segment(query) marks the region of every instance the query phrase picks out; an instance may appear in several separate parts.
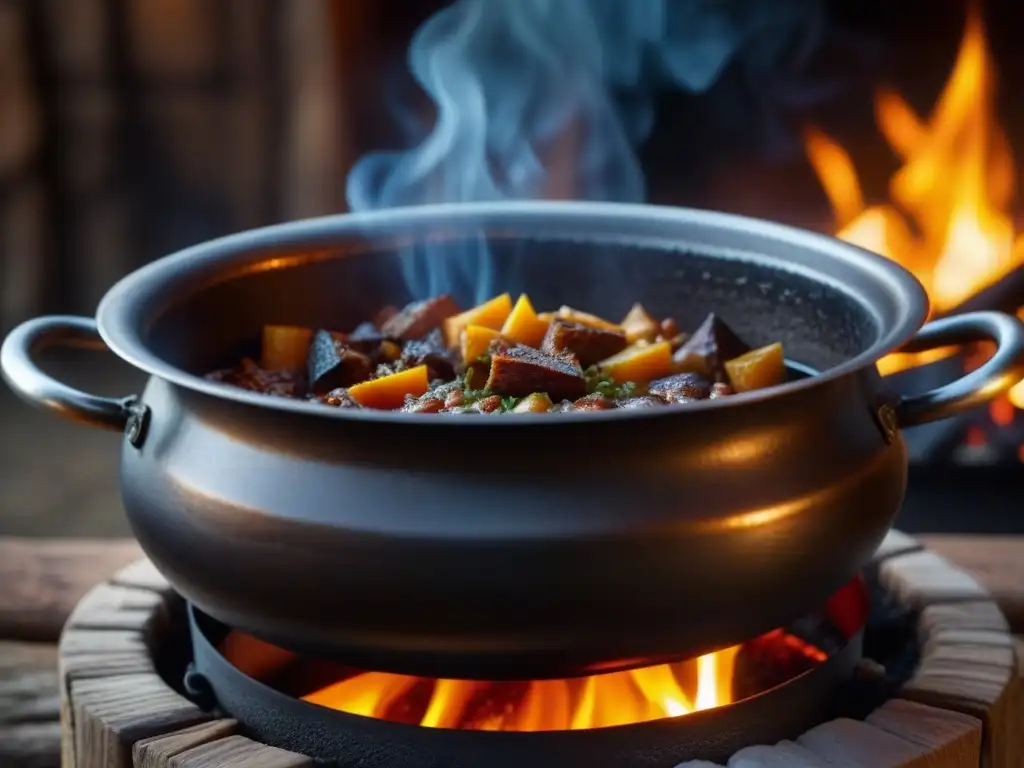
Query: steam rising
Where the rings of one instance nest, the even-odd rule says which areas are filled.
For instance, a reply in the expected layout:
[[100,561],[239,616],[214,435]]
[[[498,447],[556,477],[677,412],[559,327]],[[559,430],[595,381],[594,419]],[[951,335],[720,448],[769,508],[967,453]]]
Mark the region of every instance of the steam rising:
[[[820,0],[459,0],[426,21],[415,34],[409,50],[410,72],[436,105],[436,119],[428,135],[410,150],[370,153],[359,160],[347,179],[347,198],[354,211],[431,203],[553,198],[637,202],[645,200],[644,176],[634,150],[653,128],[655,87],[678,87],[697,93],[709,89],[729,63],[747,49],[762,59],[755,66],[770,65],[815,14]],[[410,292],[419,298],[449,290],[481,300],[494,293],[495,274],[483,236],[457,249],[445,244],[444,258],[424,247],[406,259],[405,276]],[[762,45],[765,30],[770,32],[772,46]]]

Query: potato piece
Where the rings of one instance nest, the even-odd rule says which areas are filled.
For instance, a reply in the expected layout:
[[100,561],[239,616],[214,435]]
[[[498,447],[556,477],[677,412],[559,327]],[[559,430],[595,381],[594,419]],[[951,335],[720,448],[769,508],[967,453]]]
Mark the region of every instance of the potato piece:
[[502,336],[511,341],[533,347],[538,347],[542,341],[550,323],[550,319],[544,321],[538,316],[526,294],[521,294],[501,330]]
[[308,328],[280,325],[267,325],[263,327],[261,350],[261,368],[271,371],[300,371],[305,369],[309,348],[313,335],[313,330]]
[[419,339],[440,326],[449,319],[459,313],[460,309],[450,296],[443,294],[434,298],[410,303],[380,326],[382,335],[388,338],[407,340]]
[[563,318],[555,318],[549,326],[541,345],[541,351],[554,355],[569,353],[574,356],[582,367],[588,367],[622,351],[627,345],[625,332],[619,330],[612,330],[576,323]]
[[490,371],[485,388],[501,396],[525,397],[536,392],[544,392],[554,401],[573,400],[586,394],[586,381],[579,367],[564,358],[545,354],[531,347],[520,345],[510,349],[493,352]]
[[641,346],[634,345],[600,362],[597,367],[618,384],[632,381],[640,385],[666,376],[673,372],[671,344],[666,341]]
[[536,392],[529,395],[515,405],[511,412],[516,413],[541,413],[548,412],[553,406],[551,398],[545,393]]
[[622,321],[620,325],[625,334],[629,344],[633,344],[639,341],[654,342],[661,331],[661,325],[649,315],[640,303],[634,303],[630,311]]
[[462,360],[467,366],[477,361],[488,353],[492,342],[502,338],[502,334],[498,331],[479,325],[468,325],[462,330],[461,345]]
[[472,324],[495,330],[500,330],[513,310],[512,300],[509,294],[505,293],[473,308],[448,318],[443,323],[443,330],[446,343],[449,347],[458,347],[461,342],[461,333],[464,328]]
[[786,373],[783,348],[781,343],[774,343],[751,351],[726,362],[724,366],[734,391],[740,393],[753,391],[780,384],[785,381]]
[[612,323],[592,314],[580,311],[563,304],[557,312],[557,316],[578,324],[609,331],[620,332],[623,330],[619,325]]
[[384,410],[395,410],[403,407],[406,396],[420,397],[429,389],[428,369],[426,365],[419,366],[361,383],[349,388],[348,395],[363,407]]

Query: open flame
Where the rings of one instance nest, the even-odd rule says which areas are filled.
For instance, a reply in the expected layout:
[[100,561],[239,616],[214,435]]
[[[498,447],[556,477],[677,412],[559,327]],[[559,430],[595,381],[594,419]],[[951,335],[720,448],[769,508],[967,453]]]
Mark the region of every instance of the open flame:
[[[307,702],[358,715],[411,723],[426,727],[497,731],[579,730],[629,724],[683,715],[732,703],[734,670],[740,645],[689,660],[580,678],[515,682],[491,682],[445,679],[435,680],[389,673],[363,672],[320,689],[302,698]],[[797,637],[778,629],[755,640],[813,663],[824,661],[827,654]]]
[[[805,149],[834,210],[839,238],[888,257],[912,271],[927,289],[934,311],[942,314],[1024,262],[1024,240],[1015,230],[1010,210],[1016,191],[1014,160],[1008,139],[995,114],[996,75],[980,12],[972,5],[953,70],[927,120],[923,120],[900,95],[884,87],[877,92],[875,104],[877,126],[902,165],[889,181],[890,203],[866,205],[856,169],[847,151],[834,140],[814,127],[805,132]],[[880,362],[879,369],[884,374],[937,359],[949,352],[935,350],[923,355],[891,355]],[[1024,408],[1024,388],[1017,387],[1010,399]]]

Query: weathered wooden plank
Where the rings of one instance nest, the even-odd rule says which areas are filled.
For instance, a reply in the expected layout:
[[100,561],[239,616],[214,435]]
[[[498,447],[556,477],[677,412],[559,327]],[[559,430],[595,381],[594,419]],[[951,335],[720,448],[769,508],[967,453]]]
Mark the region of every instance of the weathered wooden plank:
[[57,654],[55,645],[0,641],[0,766],[15,768],[56,768],[60,762],[59,690],[57,674]]
[[811,729],[797,739],[797,743],[820,757],[831,766],[886,768],[901,768],[912,765],[929,750],[867,723],[846,718],[839,718]]
[[931,604],[990,599],[988,591],[967,573],[955,567],[951,563],[935,553],[926,550],[898,555],[882,562],[879,568],[879,575],[882,585],[896,596],[903,604],[913,608],[923,608]]
[[255,742],[243,736],[236,735],[197,746],[176,755],[168,760],[168,768],[304,768],[314,765],[310,758],[280,749]]
[[127,768],[132,765],[132,747],[138,740],[176,731],[186,727],[211,720],[211,716],[169,688],[156,674],[145,673],[107,678],[72,680],[70,690],[74,721],[74,754],[77,768]]
[[974,717],[901,699],[892,699],[866,718],[867,723],[927,749],[928,765],[946,768],[974,768],[980,764],[982,736],[982,722]]
[[169,768],[171,759],[188,750],[235,734],[237,727],[236,721],[229,719],[222,719],[200,724],[168,734],[140,740],[133,747],[134,768]]
[[914,538],[895,529],[889,532],[873,556],[874,562],[879,562],[892,557],[921,549],[922,545]]
[[1015,631],[1024,631],[1024,536],[999,535],[995,536],[959,535],[930,535],[921,537],[922,542],[931,550],[955,563],[985,586],[991,596],[998,604]]

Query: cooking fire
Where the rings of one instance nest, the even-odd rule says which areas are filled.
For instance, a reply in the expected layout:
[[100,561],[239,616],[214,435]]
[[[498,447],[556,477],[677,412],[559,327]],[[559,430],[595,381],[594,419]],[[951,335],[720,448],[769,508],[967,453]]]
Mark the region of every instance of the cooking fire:
[[[809,632],[822,635],[815,643],[780,628],[745,643],[686,660],[576,678],[527,681],[484,681],[430,678],[382,672],[345,670],[339,680],[300,695],[304,701],[341,712],[426,727],[479,731],[549,731],[580,730],[625,725],[681,716],[718,707],[755,695],[804,673],[830,657],[816,642],[827,647],[843,641],[824,625]],[[263,677],[275,675],[266,667],[249,668],[255,657],[272,658],[288,654],[240,632],[232,632],[223,640],[222,651],[230,661]],[[326,667],[315,660],[300,659],[297,663],[307,670],[291,670],[285,677],[304,680],[326,674]],[[309,683],[292,683],[282,687],[302,687]]]
[[[978,2],[969,4],[964,32],[953,68],[930,114],[924,119],[898,92],[883,86],[876,91],[875,108],[877,127],[901,165],[889,180],[889,202],[868,204],[855,163],[845,148],[824,132],[812,126],[805,131],[805,150],[831,205],[835,220],[837,237],[894,260],[912,272],[927,289],[935,315],[948,313],[1024,264],[1024,234],[1017,229],[1013,211],[1017,188],[1014,152],[996,111],[997,75]],[[948,357],[954,350],[947,348],[916,354],[892,354],[880,360],[878,367],[883,375]],[[1005,427],[1015,420],[1015,409],[1024,408],[1024,383],[989,405],[992,423]],[[967,431],[967,442],[986,441],[977,429]],[[976,365],[968,356],[967,367]]]

